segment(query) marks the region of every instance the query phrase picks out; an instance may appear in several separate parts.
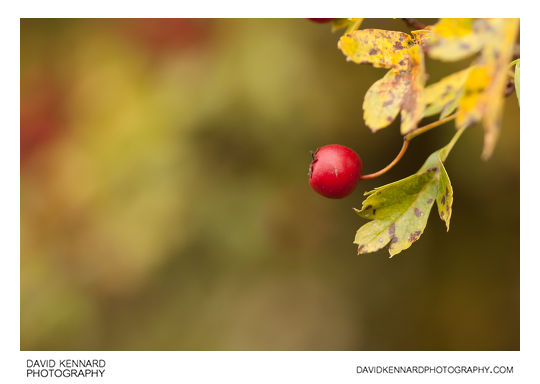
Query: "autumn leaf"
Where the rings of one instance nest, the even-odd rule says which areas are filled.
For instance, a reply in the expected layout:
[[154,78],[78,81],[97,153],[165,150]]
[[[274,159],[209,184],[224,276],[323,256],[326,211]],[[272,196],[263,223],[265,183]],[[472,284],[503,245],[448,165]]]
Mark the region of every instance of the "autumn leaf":
[[422,30],[412,32],[413,35],[428,53],[431,58],[438,59],[444,61],[455,61],[460,60],[479,52],[483,45],[484,41],[484,33],[486,29],[486,23],[484,19],[461,18],[443,18],[437,23]]
[[435,115],[439,113],[441,119],[446,117],[452,113],[457,108],[459,100],[463,93],[465,82],[469,73],[469,69],[465,69],[445,77],[439,81],[426,87],[424,94],[424,102],[426,106],[424,113],[424,117]]
[[484,129],[484,145],[482,155],[483,159],[488,159],[492,154],[499,136],[505,95],[505,91],[508,78],[508,64],[511,60],[519,26],[519,19],[488,19],[489,27],[481,54],[475,62],[475,69],[470,72],[465,84],[464,95],[460,102],[456,119],[456,127],[460,128],[468,126],[475,122],[482,120]]
[[379,250],[389,244],[389,252],[391,257],[410,247],[413,243],[419,239],[425,229],[431,209],[436,200],[440,218],[444,221],[448,231],[452,212],[453,192],[451,184],[443,164],[449,152],[463,131],[459,130],[448,145],[430,155],[424,164],[417,173],[399,181],[380,187],[366,193],[367,197],[364,201],[360,210],[354,209],[358,215],[371,221],[363,226],[357,231],[354,242],[358,247],[358,254],[374,252]]
[[416,128],[424,113],[423,91],[425,80],[425,70],[423,52],[410,35],[402,32],[373,29],[366,29],[343,35],[339,41],[338,46],[347,58],[347,60],[360,64],[370,64],[378,68],[386,68],[391,69],[384,77],[373,84],[366,94],[363,105],[365,123],[374,132],[386,127],[396,118],[397,114],[401,111],[401,133],[406,134]]
[[466,79],[464,91],[465,91],[459,101],[459,108],[456,120],[456,127],[463,127],[468,126],[480,120],[485,112],[485,102],[481,99],[485,99],[486,95],[486,90],[491,82],[490,70],[488,66],[480,66],[476,65],[469,68],[469,74]]
[[408,71],[410,67],[408,48],[416,44],[410,35],[402,32],[373,29],[364,29],[342,36],[338,42],[338,46],[346,56],[348,61],[352,61],[359,64],[371,64],[375,67],[380,68],[391,68],[395,71]]
[[[436,24],[423,30],[412,32],[419,43],[428,53],[430,57],[446,61],[455,61],[479,52],[480,53],[468,72],[461,95],[456,102],[457,106],[456,127],[463,128],[477,122],[482,121],[484,129],[484,144],[482,156],[485,160],[491,156],[499,136],[504,96],[508,74],[507,69],[512,56],[514,45],[519,27],[519,19],[442,19]],[[431,110],[428,106],[427,112],[432,113],[436,106]],[[455,106],[452,104],[447,108]]]

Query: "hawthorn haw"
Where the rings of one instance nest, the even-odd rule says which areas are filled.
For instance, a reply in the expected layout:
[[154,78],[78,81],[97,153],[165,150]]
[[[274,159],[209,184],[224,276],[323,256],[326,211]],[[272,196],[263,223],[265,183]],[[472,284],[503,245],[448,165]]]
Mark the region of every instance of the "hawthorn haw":
[[309,168],[309,182],[311,187],[318,193],[326,197],[336,199],[345,197],[354,191],[362,173],[362,161],[355,151],[345,146],[333,144],[321,147],[316,152],[312,154],[313,158]]
[[307,19],[317,23],[326,23],[331,21],[335,19],[333,18],[309,18]]

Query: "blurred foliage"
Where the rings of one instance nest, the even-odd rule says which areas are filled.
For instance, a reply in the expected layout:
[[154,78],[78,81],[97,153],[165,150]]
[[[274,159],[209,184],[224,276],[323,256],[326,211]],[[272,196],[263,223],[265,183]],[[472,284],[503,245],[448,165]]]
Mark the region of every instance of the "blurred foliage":
[[[142,20],[21,20],[21,349],[34,349],[280,349],[519,349],[519,203],[519,119],[517,98],[506,99],[500,142],[488,163],[480,160],[482,128],[475,125],[465,133],[445,164],[454,186],[453,229],[447,234],[443,225],[428,226],[422,240],[401,257],[389,260],[384,252],[359,256],[351,239],[362,220],[350,209],[360,204],[364,190],[412,174],[430,153],[448,142],[453,128],[441,127],[416,139],[400,164],[379,180],[362,182],[355,193],[343,201],[326,200],[312,192],[308,184],[309,151],[325,144],[338,143],[354,147],[363,158],[366,172],[381,169],[397,152],[402,144],[398,121],[375,135],[360,122],[365,91],[386,71],[345,62],[336,45],[339,35],[330,33],[331,25],[296,19]],[[444,65],[427,59],[431,83],[471,64],[468,60]],[[361,27],[410,31],[400,20],[365,19]]]

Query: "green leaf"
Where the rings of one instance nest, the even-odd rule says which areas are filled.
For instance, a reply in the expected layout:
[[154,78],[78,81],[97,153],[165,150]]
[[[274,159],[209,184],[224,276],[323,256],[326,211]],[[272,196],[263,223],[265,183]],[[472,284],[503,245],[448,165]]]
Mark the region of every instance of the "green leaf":
[[518,58],[515,68],[515,76],[514,78],[516,93],[518,100],[518,104],[520,104],[520,61]]
[[450,220],[452,212],[453,194],[453,190],[447,173],[443,165],[441,168],[441,172],[439,185],[436,202],[437,202],[439,213],[440,218],[446,223],[447,231],[449,231],[450,227]]
[[455,143],[464,130],[459,130],[448,145],[430,155],[424,164],[417,173],[401,180],[375,189],[366,193],[367,197],[364,201],[360,210],[354,209],[358,215],[371,221],[363,226],[357,231],[354,243],[358,245],[358,254],[374,252],[379,250],[389,244],[389,252],[391,257],[410,247],[423,234],[433,203],[437,201],[439,215],[449,229],[453,198],[453,190],[443,163]]

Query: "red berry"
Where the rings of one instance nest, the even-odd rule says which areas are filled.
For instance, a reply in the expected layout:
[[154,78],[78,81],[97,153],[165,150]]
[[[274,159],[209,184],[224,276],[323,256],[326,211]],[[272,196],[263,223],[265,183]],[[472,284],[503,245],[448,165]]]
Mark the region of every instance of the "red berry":
[[335,19],[333,18],[308,18],[308,20],[310,20],[314,22],[321,23],[326,23],[331,21]]
[[355,151],[342,145],[333,144],[320,147],[313,155],[313,160],[309,169],[309,181],[310,185],[315,191],[324,196],[330,198],[342,198],[352,193],[356,186],[362,173],[362,161]]

